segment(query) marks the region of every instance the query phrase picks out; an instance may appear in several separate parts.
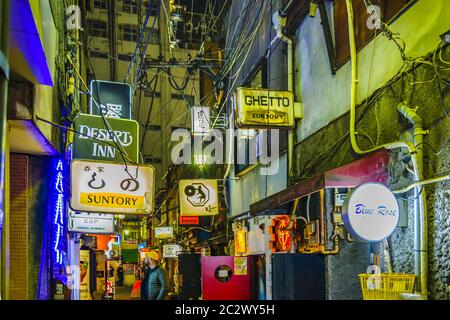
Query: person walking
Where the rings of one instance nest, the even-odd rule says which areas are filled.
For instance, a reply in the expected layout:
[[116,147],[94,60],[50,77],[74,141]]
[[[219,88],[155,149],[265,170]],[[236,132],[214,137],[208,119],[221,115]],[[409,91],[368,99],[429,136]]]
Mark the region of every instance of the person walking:
[[155,251],[150,251],[145,259],[144,263],[146,268],[144,278],[142,282],[140,292],[141,300],[164,300],[166,294],[168,290],[166,280],[166,276],[165,272],[159,264],[159,254]]

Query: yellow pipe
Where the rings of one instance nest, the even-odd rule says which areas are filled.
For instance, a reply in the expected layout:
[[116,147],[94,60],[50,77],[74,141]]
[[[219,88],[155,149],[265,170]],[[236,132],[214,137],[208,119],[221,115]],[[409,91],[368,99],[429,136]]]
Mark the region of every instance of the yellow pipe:
[[[415,180],[417,181],[421,180],[421,155],[417,155],[418,152],[413,143],[400,141],[377,146],[368,150],[364,150],[360,149],[357,143],[355,130],[356,122],[357,78],[357,54],[354,28],[353,21],[353,9],[351,0],[346,0],[347,13],[348,17],[348,25],[350,50],[352,75],[350,113],[350,140],[353,150],[358,154],[366,154],[383,148],[388,149],[407,148],[411,156],[411,160],[413,164]],[[415,272],[420,280],[420,287],[422,296],[426,299],[428,294],[427,274],[428,270],[427,253],[427,241],[425,233],[426,223],[426,208],[425,204],[426,196],[423,191],[419,198],[420,203],[420,212],[416,213],[421,215],[418,220],[421,222],[420,227],[420,248],[420,268],[415,263]],[[425,132],[416,133],[415,138],[421,139]]]

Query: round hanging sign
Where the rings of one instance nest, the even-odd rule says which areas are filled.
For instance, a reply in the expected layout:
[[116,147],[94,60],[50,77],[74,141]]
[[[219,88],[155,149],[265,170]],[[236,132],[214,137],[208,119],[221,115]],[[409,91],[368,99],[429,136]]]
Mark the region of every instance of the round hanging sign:
[[345,201],[343,209],[343,219],[347,230],[356,238],[363,241],[376,242],[383,240],[392,234],[398,224],[399,218],[399,205],[393,193],[385,185],[378,183],[366,183],[359,186],[349,193]]

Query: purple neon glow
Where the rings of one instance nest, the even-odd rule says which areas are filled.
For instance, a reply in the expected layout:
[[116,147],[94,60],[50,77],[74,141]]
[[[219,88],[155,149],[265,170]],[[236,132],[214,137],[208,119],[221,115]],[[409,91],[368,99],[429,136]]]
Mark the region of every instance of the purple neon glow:
[[[11,43],[11,47],[21,52],[23,57],[31,71],[33,76],[38,83],[43,85],[54,86],[48,65],[45,53],[31,8],[29,0],[15,0],[10,2],[11,4],[10,35]],[[10,56],[10,59],[14,59],[14,56]]]

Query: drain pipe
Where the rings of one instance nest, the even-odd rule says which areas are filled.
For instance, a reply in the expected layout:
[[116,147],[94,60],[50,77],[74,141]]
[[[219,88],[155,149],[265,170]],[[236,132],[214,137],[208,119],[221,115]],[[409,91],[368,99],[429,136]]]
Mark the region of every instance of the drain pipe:
[[[287,6],[283,9],[278,10],[273,17],[273,24],[274,28],[277,33],[276,37],[274,40],[278,37],[282,41],[287,44],[287,79],[288,91],[293,92],[294,88],[293,83],[293,52],[294,48],[292,39],[283,33],[283,29],[286,24],[286,13],[291,5],[292,5],[293,1],[290,1]],[[290,128],[288,132],[288,156],[289,178],[293,176],[293,162],[294,140],[294,129]]]
[[[419,166],[417,151],[414,145],[410,142],[404,142],[400,141],[386,144],[367,150],[361,150],[357,144],[355,126],[356,128],[356,109],[357,87],[357,54],[353,18],[353,8],[351,0],[346,0],[346,4],[348,19],[349,40],[351,61],[352,77],[351,92],[350,115],[350,140],[353,150],[358,154],[367,154],[382,148],[389,149],[406,148],[409,152],[413,166],[414,172],[414,177],[415,181],[420,181],[421,173],[421,165]],[[420,258],[423,259],[419,270],[419,266],[415,264],[415,274],[420,280],[420,291],[424,299],[427,299],[427,256],[425,251],[421,251]],[[420,203],[417,207],[420,211],[415,210],[417,217],[417,221],[424,221],[425,212],[419,209],[424,208],[425,202],[425,194],[422,193]],[[426,248],[426,235],[423,234],[419,236],[416,232],[416,237],[420,238],[421,248]],[[426,224],[422,223],[420,229],[416,222],[415,225],[415,230],[425,231]],[[417,135],[415,137],[415,141],[422,139]],[[418,157],[422,158],[422,153],[420,153]],[[416,187],[417,192],[421,192]],[[416,250],[414,254],[418,254]]]
[[[427,298],[428,278],[428,246],[427,223],[428,217],[426,203],[426,193],[423,185],[421,191],[419,187],[414,187],[414,260],[415,272],[420,280],[420,291],[423,297]],[[414,144],[417,146],[423,146],[423,136],[429,132],[423,129],[423,119],[418,115],[414,109],[408,107],[405,103],[400,103],[397,108],[399,112],[413,124],[414,132]],[[416,181],[422,180],[423,162],[423,151],[421,147],[416,150],[416,156],[418,169],[417,174],[418,176]]]

